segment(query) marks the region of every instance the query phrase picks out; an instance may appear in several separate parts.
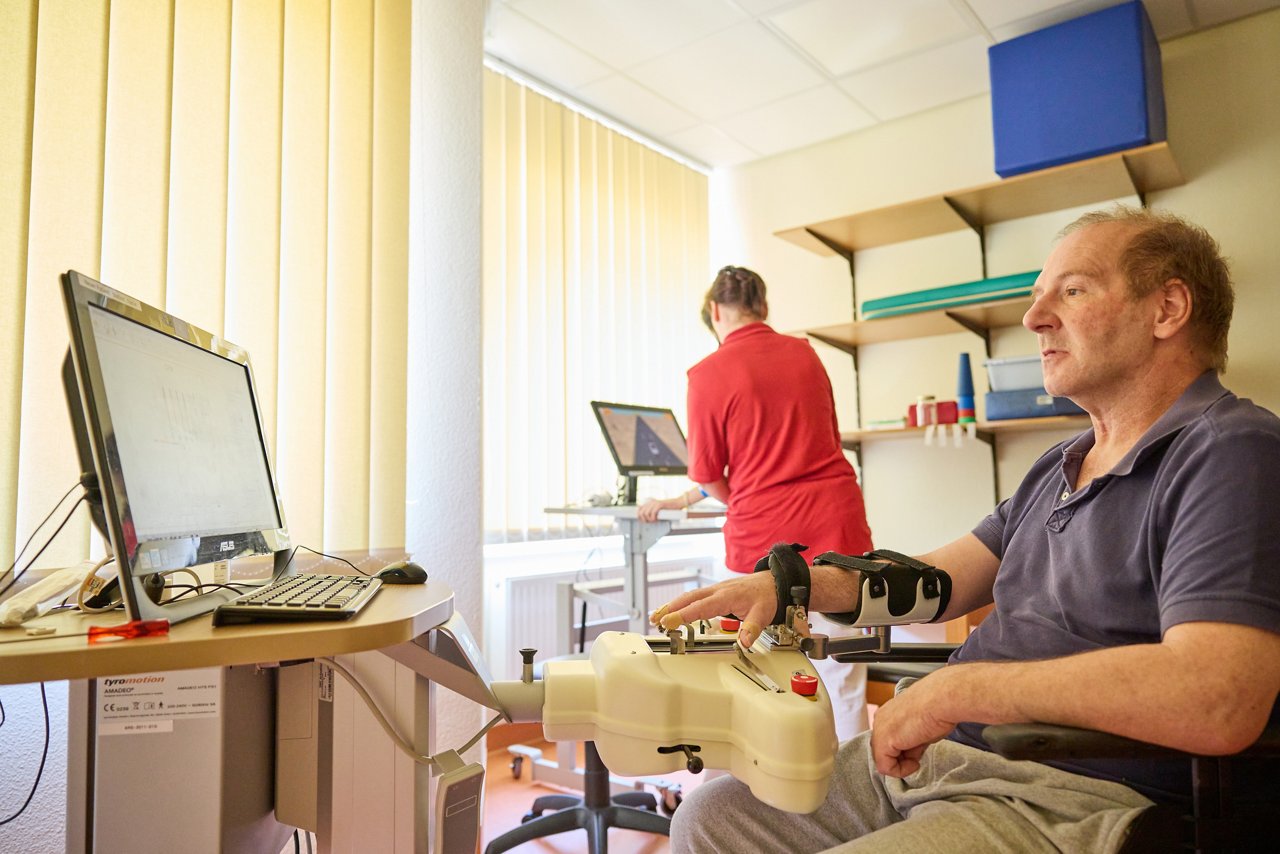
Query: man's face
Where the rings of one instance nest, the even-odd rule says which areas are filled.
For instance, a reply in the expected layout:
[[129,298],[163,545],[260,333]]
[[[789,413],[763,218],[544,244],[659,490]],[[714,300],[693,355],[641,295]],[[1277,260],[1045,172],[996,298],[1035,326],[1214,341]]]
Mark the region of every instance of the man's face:
[[1151,361],[1154,344],[1153,323],[1160,291],[1135,301],[1118,266],[1121,253],[1136,230],[1131,225],[1104,223],[1085,227],[1068,235],[1051,253],[1032,291],[1033,303],[1023,318],[1024,326],[1038,335],[1047,391],[1057,396],[1070,397],[1081,405],[1112,400],[1132,389]]

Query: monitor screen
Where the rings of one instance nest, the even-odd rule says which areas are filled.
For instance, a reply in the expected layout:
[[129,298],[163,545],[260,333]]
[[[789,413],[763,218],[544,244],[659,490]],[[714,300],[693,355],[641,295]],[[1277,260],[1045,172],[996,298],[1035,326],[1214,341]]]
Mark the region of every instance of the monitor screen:
[[247,352],[222,339],[71,270],[63,277],[73,370],[63,371],[82,467],[92,464],[103,506],[94,519],[112,545],[131,619],[163,616],[172,622],[211,610],[234,593],[185,597],[185,602],[160,605],[157,585],[144,585],[143,579],[166,571],[242,557],[281,552],[289,546],[284,516],[272,474]]
[[678,475],[687,473],[688,453],[685,437],[671,409],[592,401],[592,406],[610,450],[622,476],[647,475]]

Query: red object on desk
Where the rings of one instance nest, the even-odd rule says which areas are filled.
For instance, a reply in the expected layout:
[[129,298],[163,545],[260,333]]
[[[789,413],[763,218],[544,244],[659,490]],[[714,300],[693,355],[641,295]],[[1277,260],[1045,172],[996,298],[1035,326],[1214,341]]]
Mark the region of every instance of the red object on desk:
[[88,638],[90,644],[121,639],[130,639],[151,636],[167,636],[169,632],[169,621],[165,619],[154,619],[150,620],[134,621],[112,626],[91,626],[88,631]]

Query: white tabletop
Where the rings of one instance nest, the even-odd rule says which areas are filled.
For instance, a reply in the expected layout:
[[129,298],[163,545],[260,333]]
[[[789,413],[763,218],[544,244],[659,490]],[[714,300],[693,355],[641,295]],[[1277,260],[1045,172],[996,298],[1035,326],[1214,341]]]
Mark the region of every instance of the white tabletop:
[[[585,505],[570,505],[561,507],[544,507],[544,513],[554,513],[607,516],[619,519],[638,519],[639,505],[605,505],[601,506]],[[697,519],[711,519],[724,516],[728,510],[723,505],[715,504],[704,508],[700,505],[678,510],[659,510],[658,520],[672,522]]]

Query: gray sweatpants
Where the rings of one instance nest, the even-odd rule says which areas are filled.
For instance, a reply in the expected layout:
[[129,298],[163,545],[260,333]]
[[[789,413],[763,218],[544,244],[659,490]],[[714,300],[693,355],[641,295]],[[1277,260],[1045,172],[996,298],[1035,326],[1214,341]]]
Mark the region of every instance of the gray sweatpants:
[[673,854],[745,851],[758,852],[944,852],[1113,852],[1122,844],[1132,821],[1151,801],[1125,786],[1066,772],[1039,763],[1006,760],[995,754],[942,740],[926,750],[920,770],[905,779],[884,776],[875,771],[868,732],[840,745],[827,799],[815,813],[805,815],[783,812],[757,801],[746,786],[729,776],[706,782],[693,790],[675,812],[670,834]]

